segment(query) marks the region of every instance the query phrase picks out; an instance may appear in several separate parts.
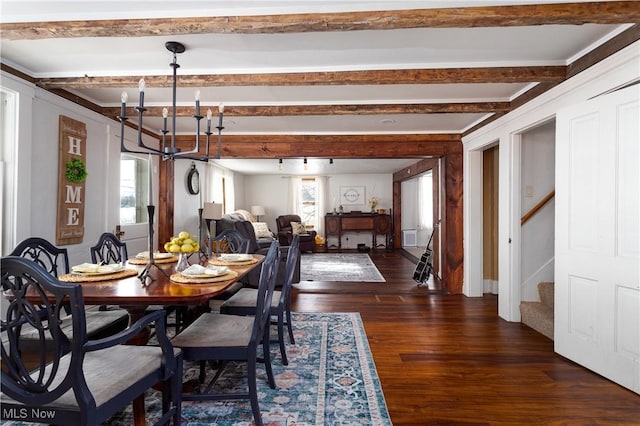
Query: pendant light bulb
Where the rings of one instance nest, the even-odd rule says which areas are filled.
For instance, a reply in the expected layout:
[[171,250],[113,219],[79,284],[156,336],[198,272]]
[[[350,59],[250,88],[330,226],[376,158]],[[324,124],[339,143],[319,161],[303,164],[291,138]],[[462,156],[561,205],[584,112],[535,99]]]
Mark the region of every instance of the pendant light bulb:
[[279,159],[278,164],[279,162],[278,166],[278,169],[281,170],[283,170],[283,159]]
[[308,168],[307,158],[305,157],[303,161],[304,165],[304,169],[305,171],[309,169]]

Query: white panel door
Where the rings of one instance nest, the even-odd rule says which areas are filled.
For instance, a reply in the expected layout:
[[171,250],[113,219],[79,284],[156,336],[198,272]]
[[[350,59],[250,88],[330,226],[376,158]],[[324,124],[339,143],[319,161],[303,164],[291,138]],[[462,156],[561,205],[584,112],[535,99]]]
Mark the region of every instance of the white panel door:
[[640,121],[639,86],[634,86],[618,91],[560,111],[557,116],[556,153],[556,189],[555,350],[560,354],[640,394]]

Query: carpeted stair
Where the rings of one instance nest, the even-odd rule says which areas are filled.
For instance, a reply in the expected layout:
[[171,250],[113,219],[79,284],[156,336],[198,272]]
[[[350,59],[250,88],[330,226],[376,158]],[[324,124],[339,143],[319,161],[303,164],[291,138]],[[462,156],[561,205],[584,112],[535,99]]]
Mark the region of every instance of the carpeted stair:
[[521,322],[537,331],[552,340],[554,339],[554,282],[542,282],[538,284],[539,302],[521,302],[520,306],[521,318]]

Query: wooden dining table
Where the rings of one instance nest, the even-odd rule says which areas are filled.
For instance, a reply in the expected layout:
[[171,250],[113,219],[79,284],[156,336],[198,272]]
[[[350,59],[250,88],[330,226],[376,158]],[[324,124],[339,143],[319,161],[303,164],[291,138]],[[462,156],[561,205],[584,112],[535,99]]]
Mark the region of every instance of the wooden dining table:
[[[145,268],[145,262],[141,262],[136,258],[130,259],[125,266],[126,271],[129,276],[118,278],[112,278],[119,275],[107,275],[97,281],[95,276],[89,281],[84,281],[76,275],[70,274],[59,277],[61,281],[79,283],[82,287],[83,298],[85,305],[117,305],[128,311],[130,325],[144,316],[149,306],[206,306],[211,298],[218,296],[249,273],[253,269],[260,266],[264,260],[264,255],[253,254],[251,263],[247,262],[237,264],[231,263],[225,263],[234,274],[231,278],[209,283],[177,282],[170,278],[176,274],[175,269],[177,262],[172,259],[157,260],[155,264],[149,268],[149,277],[143,280],[138,277],[139,273]],[[144,401],[144,396],[134,399],[133,406],[134,425],[146,425]],[[129,344],[145,345],[148,341],[150,333],[148,329]],[[216,262],[217,258],[213,257],[202,262],[203,266]]]

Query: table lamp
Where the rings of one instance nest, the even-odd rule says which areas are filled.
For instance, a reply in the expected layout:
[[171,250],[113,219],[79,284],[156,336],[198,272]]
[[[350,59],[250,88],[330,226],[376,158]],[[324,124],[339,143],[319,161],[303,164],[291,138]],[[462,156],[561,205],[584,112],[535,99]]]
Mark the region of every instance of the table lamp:
[[251,206],[251,212],[256,218],[259,223],[260,220],[260,216],[266,215],[265,214],[265,210],[264,206],[260,206],[259,205],[255,206]]

